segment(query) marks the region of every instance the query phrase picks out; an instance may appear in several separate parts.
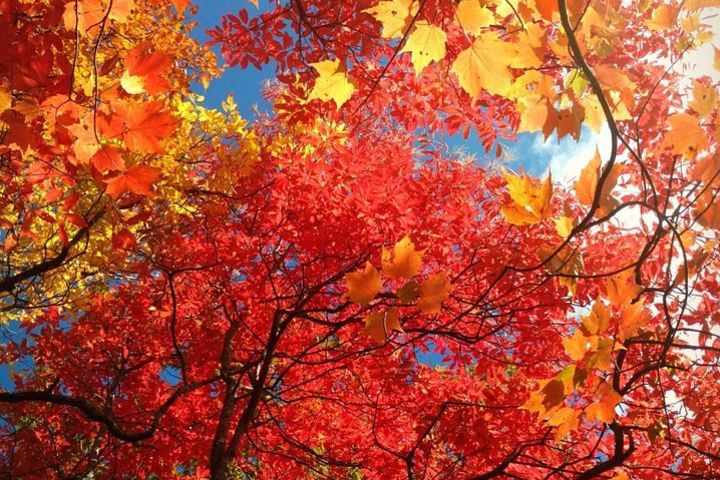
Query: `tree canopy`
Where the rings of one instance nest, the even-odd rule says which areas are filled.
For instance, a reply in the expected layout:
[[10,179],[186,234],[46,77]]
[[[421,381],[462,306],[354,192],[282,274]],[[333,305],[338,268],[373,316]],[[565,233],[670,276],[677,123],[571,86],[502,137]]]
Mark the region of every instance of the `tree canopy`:
[[[8,373],[0,394],[0,477],[11,479],[526,479],[707,479],[720,477],[720,202],[720,167],[717,80],[679,67],[691,53],[712,43],[719,0],[261,0],[229,5],[205,46],[191,34],[198,7],[187,0],[0,0],[0,242],[3,246],[0,361]],[[592,158],[571,158],[579,173],[571,180],[509,169],[505,146],[523,133],[579,141],[595,131],[601,143]],[[256,68],[274,66],[276,74],[263,90],[269,110],[244,119],[230,95],[218,110],[205,106],[196,86],[207,86],[227,68]],[[449,140],[474,136],[484,149],[476,157],[448,146]],[[219,67],[210,46],[218,46],[227,65]],[[707,61],[720,71],[720,49]]]

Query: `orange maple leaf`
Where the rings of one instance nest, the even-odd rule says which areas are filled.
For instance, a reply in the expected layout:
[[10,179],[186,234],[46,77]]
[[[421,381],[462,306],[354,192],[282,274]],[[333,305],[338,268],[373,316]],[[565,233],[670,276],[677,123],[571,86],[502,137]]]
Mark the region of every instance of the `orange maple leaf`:
[[148,153],[163,153],[161,141],[169,137],[176,125],[176,121],[170,112],[163,110],[163,103],[158,101],[150,102],[131,102],[118,108],[117,115],[122,121],[124,125],[123,139],[130,150]]
[[379,343],[383,341],[393,330],[403,332],[402,328],[399,321],[399,314],[397,308],[390,308],[388,311],[374,313],[365,317],[365,325],[364,330],[375,342]]
[[162,171],[158,168],[144,165],[136,165],[131,167],[125,172],[105,181],[107,187],[105,192],[115,200],[125,193],[130,192],[145,196],[149,196],[153,193],[151,189],[152,185],[160,179]]
[[424,254],[424,250],[417,251],[409,236],[406,236],[394,245],[393,252],[383,247],[382,254],[382,266],[383,274],[391,278],[409,278],[417,274]]
[[142,42],[130,51],[125,59],[125,71],[121,79],[121,85],[125,91],[131,94],[148,93],[153,95],[166,92],[171,88],[164,76],[171,65],[172,61],[170,56],[164,53],[153,51],[151,42]]
[[441,303],[448,298],[453,289],[452,285],[448,279],[445,273],[439,273],[430,276],[419,285],[420,295],[418,302],[418,307],[423,313],[430,314],[439,313],[441,309]]
[[124,171],[125,167],[123,159],[121,155],[122,151],[114,147],[104,146],[92,157],[91,162],[95,169],[102,173],[108,170],[113,171]]
[[375,297],[382,287],[382,282],[378,271],[370,262],[366,262],[364,269],[360,269],[345,275],[345,279],[348,290],[347,295],[352,301],[361,305],[367,304]]

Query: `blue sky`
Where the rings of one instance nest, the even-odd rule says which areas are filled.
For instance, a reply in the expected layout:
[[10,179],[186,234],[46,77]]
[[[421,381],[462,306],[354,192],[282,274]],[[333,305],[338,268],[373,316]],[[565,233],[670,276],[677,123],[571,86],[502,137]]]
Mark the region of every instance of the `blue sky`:
[[[521,168],[534,176],[544,176],[549,165],[556,180],[569,180],[592,158],[599,136],[585,128],[579,143],[568,137],[558,141],[554,134],[546,141],[538,134],[519,134],[515,142],[503,142],[505,149],[510,152],[511,160],[508,165],[516,170]],[[198,85],[196,91],[204,95],[206,106],[217,108],[229,93],[233,94],[241,114],[248,120],[252,120],[255,105],[262,111],[268,108],[260,92],[264,82],[274,77],[275,72],[274,65],[266,65],[261,71],[251,66],[244,70],[237,67],[228,68],[220,78],[213,81],[207,90]],[[220,24],[222,15],[226,13],[235,13],[245,7],[251,16],[260,12],[248,0],[232,1],[215,0],[199,3],[198,13],[192,18],[199,24],[192,34],[200,41],[205,43],[208,39],[205,30]],[[453,148],[462,148],[464,152],[475,155],[479,158],[485,158],[484,151],[474,131],[466,141],[459,135],[447,139],[447,143]],[[222,58],[217,45],[214,49],[221,64]],[[268,3],[261,1],[260,8]]]

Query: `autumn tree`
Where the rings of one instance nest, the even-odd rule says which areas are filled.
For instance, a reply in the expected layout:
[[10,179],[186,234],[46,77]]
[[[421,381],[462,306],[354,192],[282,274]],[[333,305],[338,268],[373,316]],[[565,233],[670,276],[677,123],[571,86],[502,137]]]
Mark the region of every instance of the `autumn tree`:
[[[206,108],[190,87],[219,75],[211,51],[191,38],[193,5],[169,0],[0,0],[0,94],[2,198],[4,339],[0,352],[14,385],[0,393],[0,470],[6,478],[306,478],[371,479],[717,478],[720,474],[717,233],[720,228],[717,87],[709,77],[691,79],[676,67],[688,53],[709,41],[717,1],[414,0],[284,1],[244,8],[209,33],[232,69],[275,63],[278,75],[264,91],[271,111],[245,121],[230,96],[219,111]],[[583,169],[570,183],[513,171],[503,166],[504,146],[520,132],[578,140],[592,129],[610,133],[594,158],[573,158]],[[485,151],[478,159],[447,148],[449,135],[477,135]]]

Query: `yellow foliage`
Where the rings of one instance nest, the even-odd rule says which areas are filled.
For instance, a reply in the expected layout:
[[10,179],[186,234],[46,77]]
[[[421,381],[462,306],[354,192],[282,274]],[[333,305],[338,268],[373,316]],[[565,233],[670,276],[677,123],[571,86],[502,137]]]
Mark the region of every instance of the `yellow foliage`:
[[348,78],[339,60],[335,59],[309,64],[315,69],[319,76],[315,79],[315,84],[309,95],[308,100],[319,99],[323,101],[334,101],[338,109],[350,98],[355,90],[355,87]]
[[388,39],[398,37],[402,37],[405,33],[413,17],[417,14],[419,7],[419,0],[382,0],[374,7],[364,10],[364,12],[371,14],[382,24],[382,37]]
[[501,211],[507,222],[518,225],[534,224],[542,221],[550,215],[551,211],[552,185],[552,177],[549,173],[540,184],[526,175],[514,175],[507,172],[503,175],[507,182],[508,191],[512,200],[511,204],[502,206]]
[[413,65],[415,70],[418,75],[433,61],[438,62],[444,58],[446,53],[445,45],[447,38],[446,34],[441,28],[424,21],[416,22],[413,32],[409,35],[405,44],[401,52],[411,52]]

